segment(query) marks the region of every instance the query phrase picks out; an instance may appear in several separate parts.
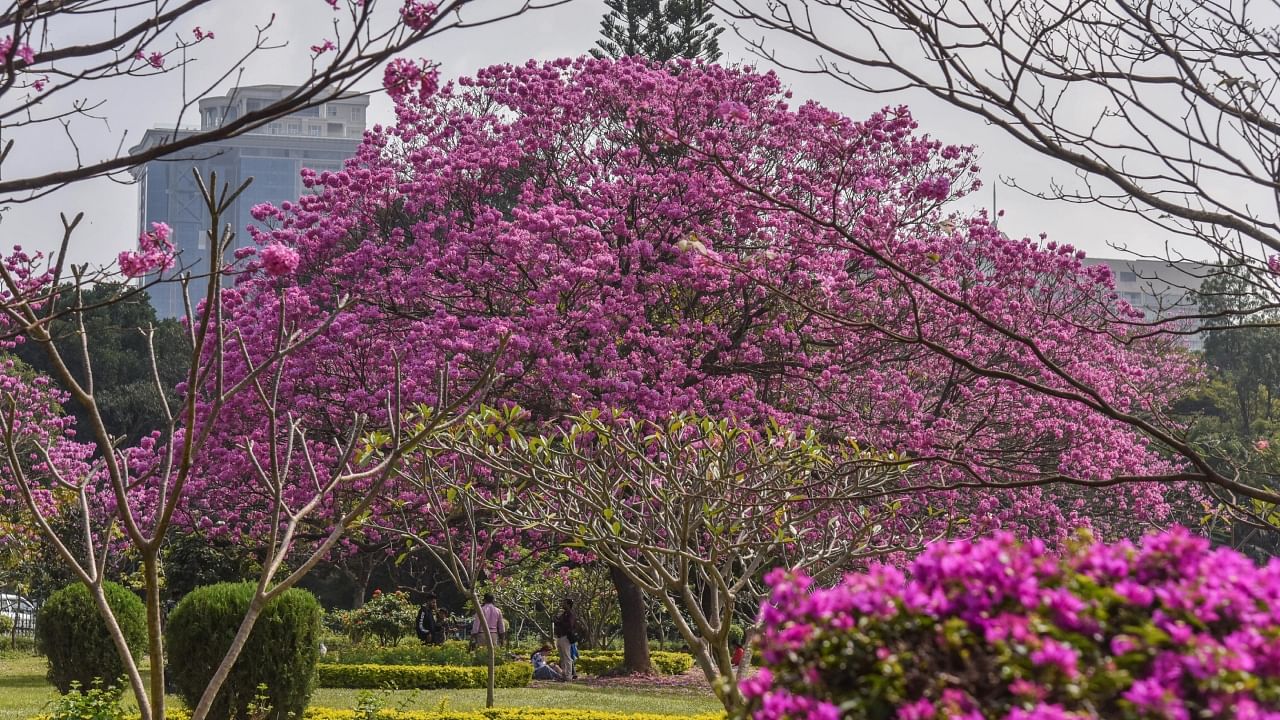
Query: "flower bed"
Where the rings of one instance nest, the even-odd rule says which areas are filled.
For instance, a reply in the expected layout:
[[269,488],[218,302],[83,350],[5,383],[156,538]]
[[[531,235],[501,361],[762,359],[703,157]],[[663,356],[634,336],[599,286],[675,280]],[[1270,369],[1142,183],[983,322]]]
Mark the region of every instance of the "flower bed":
[[[319,686],[331,688],[373,688],[394,687],[400,689],[451,689],[482,688],[487,686],[487,667],[479,666],[351,664],[326,664],[318,665]],[[526,687],[532,678],[532,667],[529,663],[518,662],[501,665],[496,668],[496,686],[505,688]]]
[[1234,551],[1210,548],[1208,541],[1179,530],[1145,538],[1141,545],[1076,543],[1058,557],[1037,541],[1022,543],[1005,534],[984,541],[933,545],[912,564],[909,579],[891,566],[876,566],[832,589],[815,589],[808,578],[776,572],[770,576],[771,596],[762,611],[762,671],[742,684],[749,715],[759,720],[821,718],[1058,720],[1075,719],[1140,720],[1206,718],[1221,720],[1280,720],[1280,558],[1261,568]]

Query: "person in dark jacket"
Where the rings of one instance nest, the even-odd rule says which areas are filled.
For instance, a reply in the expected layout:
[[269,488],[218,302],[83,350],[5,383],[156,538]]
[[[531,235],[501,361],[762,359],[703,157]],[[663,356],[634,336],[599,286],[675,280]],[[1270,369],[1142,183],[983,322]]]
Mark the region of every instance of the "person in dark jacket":
[[436,596],[431,595],[426,602],[419,609],[415,626],[416,633],[421,642],[425,644],[443,644],[445,637],[445,628],[441,620],[441,614]]
[[562,676],[561,681],[571,678],[576,677],[572,646],[578,642],[577,632],[578,624],[573,609],[573,600],[566,597],[563,602],[562,613],[553,620],[553,632],[560,658]]

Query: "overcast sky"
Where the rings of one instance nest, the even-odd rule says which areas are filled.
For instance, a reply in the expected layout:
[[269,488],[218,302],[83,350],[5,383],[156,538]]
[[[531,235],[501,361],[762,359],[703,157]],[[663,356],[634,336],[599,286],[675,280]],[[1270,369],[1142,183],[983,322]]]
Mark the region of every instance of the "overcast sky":
[[[947,142],[977,144],[986,188],[961,206],[991,207],[993,200],[1006,212],[1000,226],[1011,234],[1032,236],[1047,231],[1051,240],[1073,244],[1096,256],[1117,257],[1107,243],[1120,243],[1141,252],[1160,252],[1165,240],[1158,230],[1137,218],[1096,208],[1041,201],[1001,185],[1001,176],[1014,176],[1024,185],[1043,188],[1053,179],[1071,181],[1071,171],[1013,143],[1006,135],[959,111],[925,97],[865,96],[822,76],[783,73],[784,82],[792,86],[797,99],[813,99],[853,117],[861,117],[886,104],[909,103],[923,130]],[[99,111],[105,120],[81,123],[74,128],[83,156],[110,156],[119,145],[134,145],[148,127],[173,123],[184,83],[189,88],[211,83],[252,40],[254,22],[266,23],[274,6],[282,9],[271,37],[289,45],[254,58],[245,64],[241,84],[295,83],[309,71],[308,47],[323,37],[332,18],[321,0],[256,1],[224,0],[191,21],[218,34],[214,43],[199,47],[200,55],[186,71],[143,81],[133,79],[117,82],[102,92],[105,104]],[[582,55],[594,44],[604,9],[603,0],[574,0],[568,4],[481,29],[449,34],[417,46],[415,54],[437,60],[446,78],[472,74],[476,69],[492,64]],[[102,179],[67,187],[41,200],[7,208],[0,223],[0,245],[53,248],[60,237],[59,212],[85,212],[85,220],[70,250],[74,262],[105,263],[136,241],[138,187]],[[7,177],[66,166],[73,153],[60,127],[54,125],[22,138],[4,168]],[[768,65],[748,55],[744,45],[730,30],[721,37],[724,63],[748,62],[765,69]],[[373,96],[369,123],[392,121],[390,102],[381,94]],[[376,76],[361,89],[376,90]],[[198,120],[190,115],[183,124],[194,125]],[[1181,249],[1193,256],[1201,255],[1192,248]],[[223,91],[231,86],[230,80],[218,88]]]

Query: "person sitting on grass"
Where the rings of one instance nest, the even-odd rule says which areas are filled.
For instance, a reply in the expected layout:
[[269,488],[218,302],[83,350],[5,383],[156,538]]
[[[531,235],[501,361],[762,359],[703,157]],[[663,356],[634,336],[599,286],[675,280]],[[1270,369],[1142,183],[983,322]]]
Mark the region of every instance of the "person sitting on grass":
[[554,664],[548,663],[546,659],[546,653],[550,652],[550,647],[544,643],[531,656],[531,662],[533,666],[533,679],[540,680],[559,680],[563,679],[563,675],[558,665]]

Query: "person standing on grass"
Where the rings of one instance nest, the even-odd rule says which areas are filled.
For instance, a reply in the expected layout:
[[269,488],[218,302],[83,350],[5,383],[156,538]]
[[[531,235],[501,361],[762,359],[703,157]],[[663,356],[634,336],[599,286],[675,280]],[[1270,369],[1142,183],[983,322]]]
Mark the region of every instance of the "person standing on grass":
[[433,635],[432,644],[443,644],[448,638],[450,620],[448,612],[442,607],[436,607],[436,627],[438,628],[438,639],[435,639],[437,636]]
[[553,632],[561,662],[562,682],[570,678],[576,677],[573,646],[578,641],[576,616],[573,611],[573,600],[566,597],[563,602],[562,613],[553,620]]
[[441,644],[444,640],[444,627],[440,622],[440,612],[436,595],[429,595],[427,601],[419,609],[415,626],[416,633],[422,644]]
[[505,645],[507,628],[501,610],[496,607],[493,593],[485,593],[483,602],[472,625],[471,635],[472,645],[477,646],[487,642],[484,628],[487,624],[489,631],[489,636],[498,645]]

